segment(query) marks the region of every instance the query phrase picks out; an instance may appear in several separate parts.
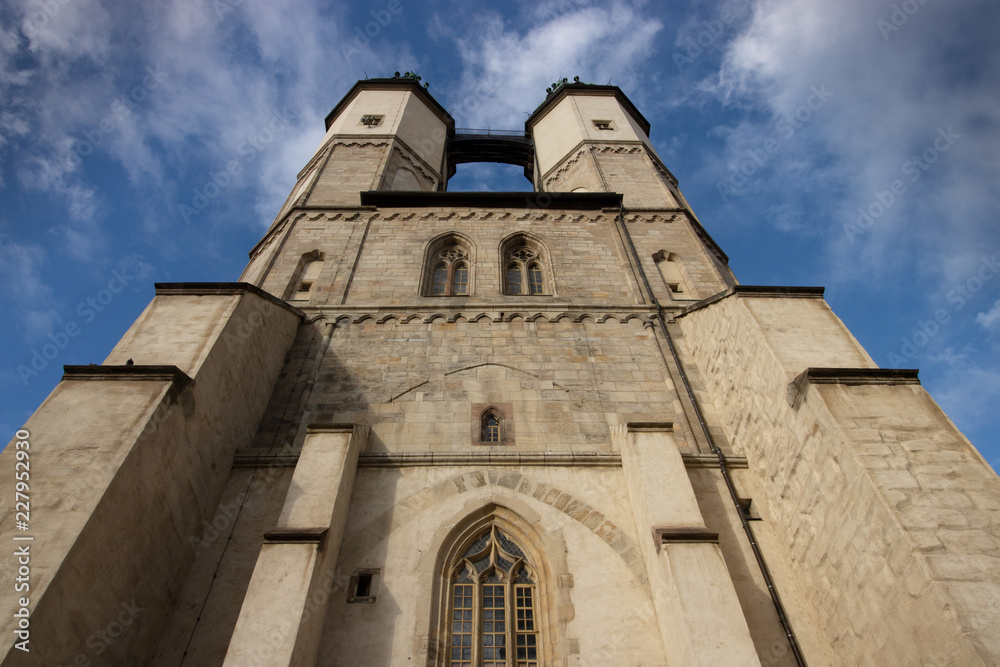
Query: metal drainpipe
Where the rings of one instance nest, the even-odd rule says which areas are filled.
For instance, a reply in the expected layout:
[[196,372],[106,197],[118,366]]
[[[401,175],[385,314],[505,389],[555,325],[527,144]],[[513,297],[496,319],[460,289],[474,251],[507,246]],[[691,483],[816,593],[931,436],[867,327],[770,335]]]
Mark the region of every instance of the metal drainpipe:
[[[638,270],[648,293],[656,309],[656,315],[668,345],[673,360],[695,413],[698,422],[712,452],[718,457],[720,470],[768,590],[780,622],[790,646],[798,667],[806,667],[806,663],[762,552],[758,544],[744,507],[741,502],[730,473],[726,456],[716,444],[709,430],[699,403],[693,390],[666,325],[663,315],[663,310],[653,292],[643,269],[641,260],[624,220],[624,207],[621,203],[617,221],[635,259]],[[662,347],[658,344],[662,356],[667,360]]]

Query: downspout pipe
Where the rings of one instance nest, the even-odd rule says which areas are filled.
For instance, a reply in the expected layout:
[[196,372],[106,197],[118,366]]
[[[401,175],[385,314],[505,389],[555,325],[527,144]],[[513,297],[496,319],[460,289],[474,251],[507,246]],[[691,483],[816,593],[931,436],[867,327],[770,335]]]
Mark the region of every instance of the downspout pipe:
[[[716,443],[709,429],[699,402],[693,390],[663,316],[663,309],[652,290],[642,266],[641,259],[625,223],[624,216],[624,207],[621,203],[619,210],[617,221],[628,244],[647,292],[656,309],[656,315],[673,361],[694,411],[696,418],[712,452],[717,456],[720,470],[759,568],[798,667],[806,667],[806,662],[763,554],[756,539],[747,511],[740,499],[731,476],[726,455]],[[658,346],[665,362],[667,361],[662,346]]]

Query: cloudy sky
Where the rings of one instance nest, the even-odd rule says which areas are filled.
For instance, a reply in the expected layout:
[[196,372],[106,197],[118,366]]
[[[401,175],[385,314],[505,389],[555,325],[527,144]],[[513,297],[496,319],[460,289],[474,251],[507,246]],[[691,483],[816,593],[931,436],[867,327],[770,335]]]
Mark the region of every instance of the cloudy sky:
[[[323,133],[323,117],[357,79],[415,69],[461,127],[518,129],[552,82],[563,76],[620,86],[652,123],[652,141],[706,227],[728,253],[737,276],[745,284],[826,285],[828,302],[882,367],[920,367],[922,382],[995,467],[1000,467],[1000,276],[1000,49],[996,44],[1000,5],[983,0],[778,0],[711,2],[536,0],[499,3],[398,0],[325,4],[303,0],[166,0],[152,4],[110,0],[6,0],[0,7],[0,264],[3,362],[0,366],[0,429],[12,435],[59,380],[62,365],[100,362],[153,295],[153,282],[235,280]],[[528,189],[516,167],[464,165],[450,189]],[[193,203],[234,158],[241,169],[197,209]]]

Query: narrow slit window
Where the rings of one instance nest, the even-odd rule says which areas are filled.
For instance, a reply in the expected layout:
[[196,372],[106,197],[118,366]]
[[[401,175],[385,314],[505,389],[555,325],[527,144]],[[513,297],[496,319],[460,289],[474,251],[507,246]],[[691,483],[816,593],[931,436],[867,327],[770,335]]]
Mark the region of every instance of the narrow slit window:
[[537,644],[537,635],[535,624],[532,587],[528,585],[517,585],[515,589],[515,604],[516,618],[515,639],[516,663],[517,667],[538,667]]
[[371,592],[372,576],[371,574],[359,574],[358,576],[356,589],[355,593],[355,597],[369,597]]
[[508,293],[512,295],[520,295],[522,292],[522,283],[521,268],[517,263],[513,263],[508,266],[507,273],[507,281]]
[[[483,667],[506,667],[507,663],[505,587],[498,584],[483,584],[482,656]],[[494,573],[491,578],[499,580]]]
[[432,295],[442,295],[446,294],[447,287],[448,269],[447,265],[442,262],[435,266],[433,274],[433,280]]
[[544,294],[542,272],[538,264],[532,264],[529,268],[528,272],[529,278],[529,286],[531,294]]
[[[473,583],[456,583],[454,587],[450,654],[450,666],[455,667],[472,667],[473,610]],[[468,582],[468,577],[463,576]]]
[[464,295],[468,294],[468,286],[469,270],[467,265],[463,262],[460,262],[455,265],[453,280],[453,294],[458,295]]
[[614,126],[611,120],[594,120],[593,122],[595,127],[599,130],[605,131],[609,131],[614,130]]

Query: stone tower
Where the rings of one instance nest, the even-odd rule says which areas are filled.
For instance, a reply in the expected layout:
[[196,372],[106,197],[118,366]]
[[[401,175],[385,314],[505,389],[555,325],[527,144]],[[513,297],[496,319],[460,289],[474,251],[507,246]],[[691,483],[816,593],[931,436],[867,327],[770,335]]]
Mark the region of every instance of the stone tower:
[[[914,371],[879,369],[825,302],[822,288],[740,285],[649,142],[649,124],[618,87],[558,82],[520,133],[456,132],[453,119],[413,76],[359,81],[326,118],[327,133],[268,232],[254,249],[240,283],[158,283],[152,302],[100,366],[67,366],[63,380],[0,456],[11,471],[18,457],[30,460],[30,529],[9,509],[0,526],[11,550],[3,561],[4,581],[15,581],[28,559],[31,588],[2,597],[7,638],[1,665],[309,666],[443,665],[991,665],[1000,662],[1000,489],[996,475],[923,390]],[[534,187],[530,192],[447,193],[456,165],[477,160],[519,164]]]

